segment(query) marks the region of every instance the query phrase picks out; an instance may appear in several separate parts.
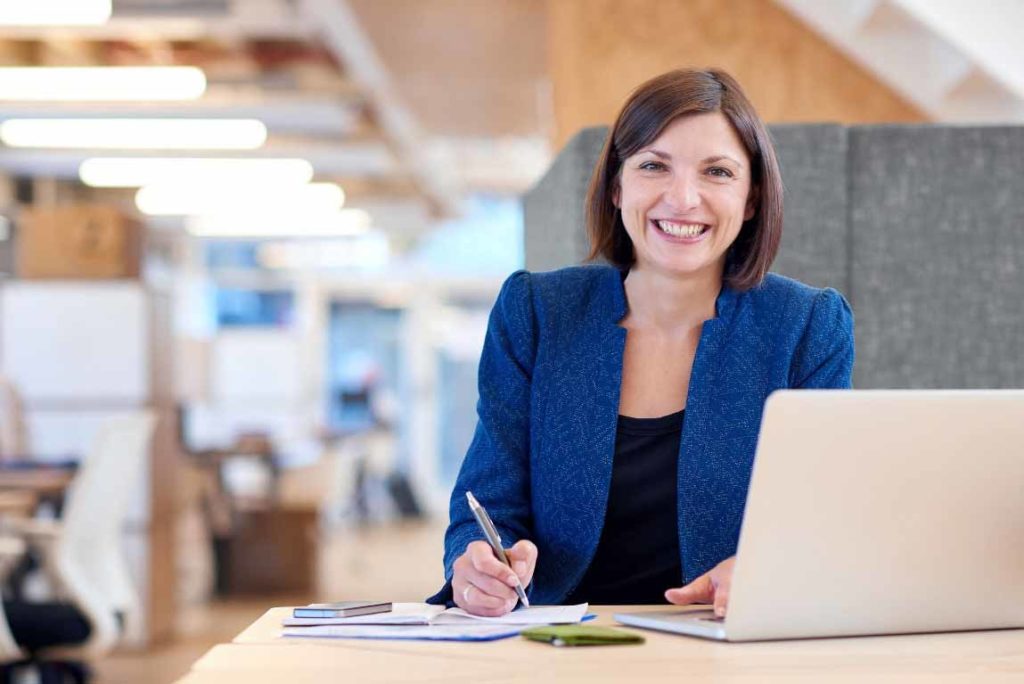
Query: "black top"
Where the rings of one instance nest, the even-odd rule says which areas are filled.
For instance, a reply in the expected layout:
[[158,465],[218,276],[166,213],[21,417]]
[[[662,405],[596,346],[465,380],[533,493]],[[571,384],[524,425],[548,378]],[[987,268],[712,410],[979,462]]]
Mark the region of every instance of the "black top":
[[611,483],[604,525],[595,555],[581,582],[565,601],[569,604],[588,602],[594,604],[642,604],[665,603],[664,590],[682,585],[677,506],[677,469],[684,410],[661,418],[634,418],[619,415]]

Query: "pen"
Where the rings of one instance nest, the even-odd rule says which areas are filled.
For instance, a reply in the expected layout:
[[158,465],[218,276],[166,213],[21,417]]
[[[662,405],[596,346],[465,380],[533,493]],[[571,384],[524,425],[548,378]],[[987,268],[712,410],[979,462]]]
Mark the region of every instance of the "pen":
[[[481,504],[474,497],[468,490],[466,494],[470,508],[492,549],[499,560],[511,569],[511,565],[504,551],[500,537],[488,514]],[[529,608],[530,604],[518,575],[513,570],[513,575],[516,579],[515,589],[519,599],[523,606]]]

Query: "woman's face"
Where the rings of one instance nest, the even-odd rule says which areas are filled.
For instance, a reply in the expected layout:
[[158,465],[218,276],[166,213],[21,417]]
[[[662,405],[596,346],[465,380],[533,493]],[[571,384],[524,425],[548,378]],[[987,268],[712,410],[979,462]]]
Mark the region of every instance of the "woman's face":
[[659,137],[624,161],[614,198],[634,247],[637,269],[652,269],[672,276],[709,274],[721,275],[727,249],[737,237],[744,222],[754,215],[754,205],[751,195],[751,163],[743,145],[729,122],[721,112],[682,116],[669,124]]

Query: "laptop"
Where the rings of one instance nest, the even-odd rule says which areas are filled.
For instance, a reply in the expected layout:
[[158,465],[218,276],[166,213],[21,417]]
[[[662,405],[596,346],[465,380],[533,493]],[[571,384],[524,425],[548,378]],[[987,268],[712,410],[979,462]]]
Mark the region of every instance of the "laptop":
[[675,607],[653,612],[615,614],[621,624],[727,641],[744,641],[977,630],[1024,627],[1024,390],[786,390],[773,393],[766,402],[738,548],[727,617],[717,620],[709,608]]

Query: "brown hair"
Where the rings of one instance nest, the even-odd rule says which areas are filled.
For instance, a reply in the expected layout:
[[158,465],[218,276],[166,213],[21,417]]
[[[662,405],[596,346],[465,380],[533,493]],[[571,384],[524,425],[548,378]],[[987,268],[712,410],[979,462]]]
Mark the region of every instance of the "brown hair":
[[783,187],[773,144],[765,126],[736,81],[724,71],[713,69],[704,70],[680,69],[660,75],[640,85],[627,100],[610,131],[593,173],[586,199],[586,224],[591,244],[590,261],[602,257],[620,269],[627,269],[635,263],[635,252],[613,198],[620,177],[623,161],[656,139],[669,124],[681,116],[721,111],[729,121],[747,150],[752,164],[751,192],[755,202],[755,214],[745,223],[727,254],[724,278],[727,285],[738,290],[747,290],[760,284],[776,255],[781,237],[783,220]]

